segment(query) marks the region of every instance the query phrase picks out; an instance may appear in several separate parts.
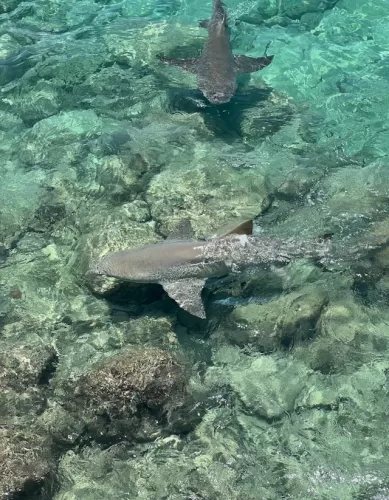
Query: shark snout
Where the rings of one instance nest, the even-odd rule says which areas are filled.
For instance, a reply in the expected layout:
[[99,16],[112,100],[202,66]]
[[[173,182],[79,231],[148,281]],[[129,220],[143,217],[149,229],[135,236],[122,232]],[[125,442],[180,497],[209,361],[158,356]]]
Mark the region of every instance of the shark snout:
[[98,261],[95,260],[90,263],[88,268],[86,272],[87,275],[98,275],[102,274],[100,269]]
[[211,93],[206,93],[204,94],[208,101],[214,104],[223,104],[229,102],[233,94],[221,92],[213,92]]

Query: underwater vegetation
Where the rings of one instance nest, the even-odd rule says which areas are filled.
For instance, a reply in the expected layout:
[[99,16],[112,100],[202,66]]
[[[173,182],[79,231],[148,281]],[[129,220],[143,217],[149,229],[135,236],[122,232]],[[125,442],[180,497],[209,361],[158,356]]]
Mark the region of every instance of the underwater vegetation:
[[[0,0],[0,498],[5,500],[232,499],[389,499],[387,426],[389,410],[389,227],[388,53],[389,6],[386,0],[280,0],[229,0],[224,7],[210,2],[102,0]],[[164,63],[191,60],[195,74]],[[255,63],[260,70],[238,75],[241,66]],[[232,233],[231,224],[250,220],[254,223]],[[116,256],[123,251],[126,265],[118,269]],[[130,277],[127,258],[133,265]]]

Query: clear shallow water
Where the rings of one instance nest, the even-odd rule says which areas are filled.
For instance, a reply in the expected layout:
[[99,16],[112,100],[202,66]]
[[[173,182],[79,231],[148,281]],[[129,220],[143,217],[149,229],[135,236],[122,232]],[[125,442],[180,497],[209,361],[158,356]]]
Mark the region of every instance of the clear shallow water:
[[[238,92],[228,105],[210,107],[201,97],[192,76],[159,64],[156,55],[197,56],[206,35],[196,24],[210,13],[210,2],[17,2],[0,2],[0,288],[1,450],[0,491],[3,498],[72,499],[287,499],[389,499],[387,434],[389,349],[388,212],[388,43],[389,7],[386,1],[341,0],[337,2],[228,2],[234,52],[260,57],[269,40],[275,59],[267,69],[241,80]],[[159,241],[173,232],[179,221],[189,219],[197,237],[207,236],[235,218],[256,217],[256,232],[280,238],[298,237],[304,240],[332,234],[334,260],[323,267],[301,259],[279,269],[255,269],[231,278],[210,282],[204,296],[209,321],[198,321],[180,310],[158,286],[131,286],[108,282],[90,283],[83,278],[90,259],[111,250]]]

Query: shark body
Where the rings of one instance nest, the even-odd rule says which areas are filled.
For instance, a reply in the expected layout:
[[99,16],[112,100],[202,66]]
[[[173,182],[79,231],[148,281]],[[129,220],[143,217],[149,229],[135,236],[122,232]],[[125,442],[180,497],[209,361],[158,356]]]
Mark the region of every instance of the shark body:
[[170,241],[109,253],[91,266],[90,272],[97,274],[140,283],[157,283],[161,284],[170,297],[176,301],[181,307],[192,314],[201,318],[205,318],[205,312],[201,296],[202,290],[208,278],[225,276],[230,273],[238,273],[248,267],[276,263],[287,263],[294,259],[299,257],[320,259],[326,257],[329,247],[324,243],[314,242],[303,243],[292,240],[285,241],[264,237],[260,237],[244,234],[237,230],[233,233],[210,240]]
[[177,66],[189,72],[197,74],[197,83],[198,87],[208,101],[214,104],[221,104],[229,102],[237,89],[237,73],[249,73],[257,71],[270,64],[274,56],[266,56],[255,58],[233,54],[231,44],[226,11],[221,0],[214,0],[211,20],[200,21],[200,26],[208,29],[208,37],[199,58],[175,59],[160,57],[161,61],[167,64]]

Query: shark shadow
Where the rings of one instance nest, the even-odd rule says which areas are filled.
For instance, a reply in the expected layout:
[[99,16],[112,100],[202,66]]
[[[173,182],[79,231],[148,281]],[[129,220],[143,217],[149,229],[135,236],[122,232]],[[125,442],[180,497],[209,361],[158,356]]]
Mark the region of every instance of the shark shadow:
[[204,116],[204,121],[208,129],[217,137],[229,141],[243,137],[241,125],[243,116],[245,110],[254,106],[260,107],[262,103],[266,102],[273,89],[269,87],[264,89],[243,89],[235,94],[228,103],[220,104],[216,105],[209,103],[199,90],[176,88],[170,88],[168,91],[169,102],[167,111],[173,113],[200,113]]

